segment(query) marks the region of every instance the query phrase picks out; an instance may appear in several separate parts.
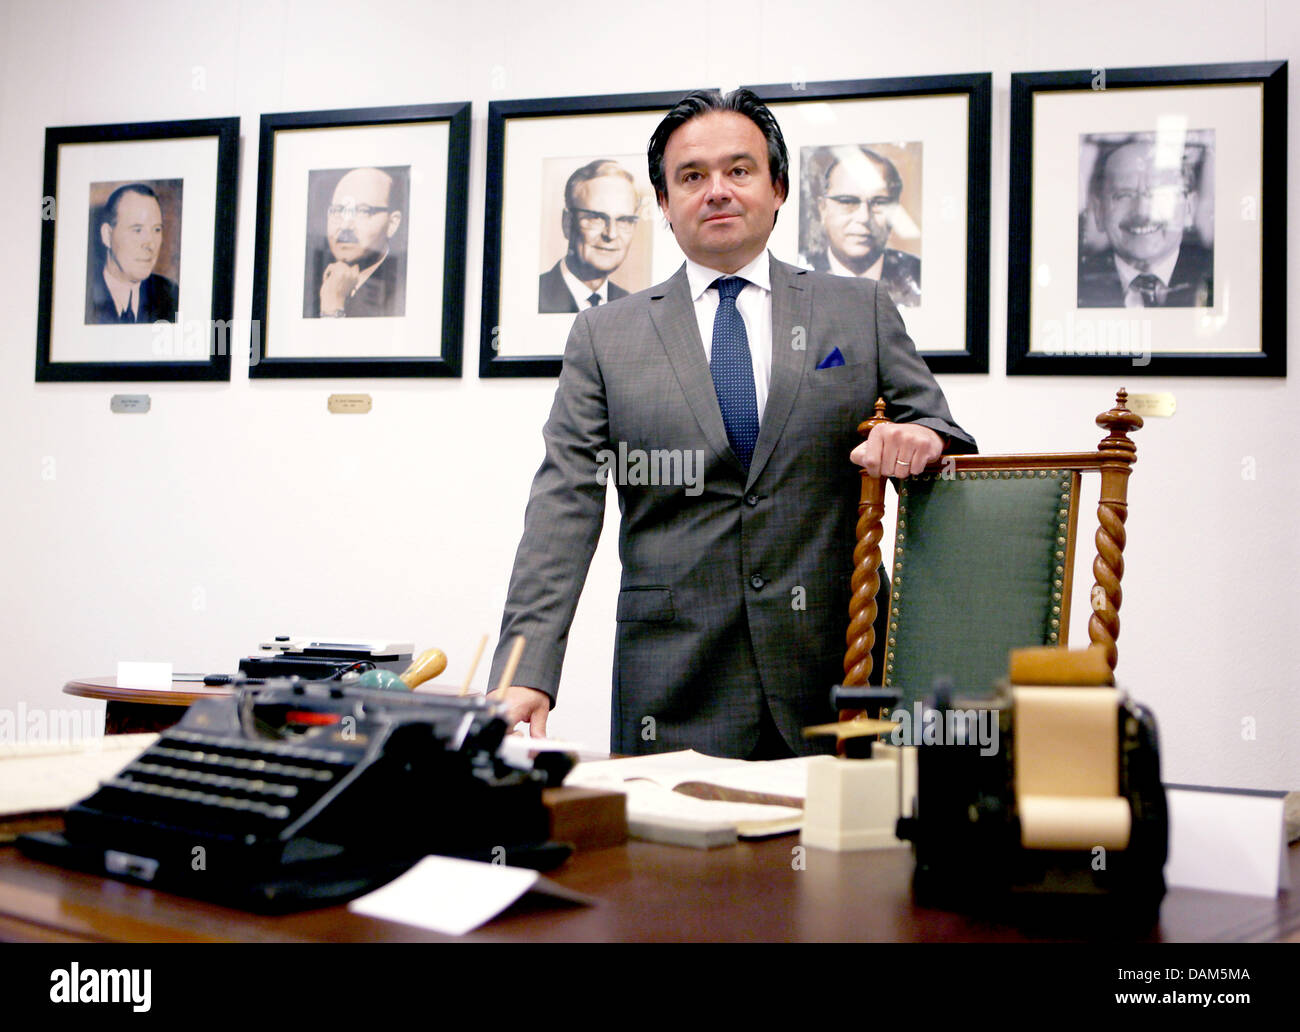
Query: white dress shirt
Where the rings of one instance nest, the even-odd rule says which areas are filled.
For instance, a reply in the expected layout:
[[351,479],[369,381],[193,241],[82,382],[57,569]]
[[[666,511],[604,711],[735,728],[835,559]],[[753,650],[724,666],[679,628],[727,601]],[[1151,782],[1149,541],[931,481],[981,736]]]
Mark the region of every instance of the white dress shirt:
[[608,294],[609,280],[607,276],[598,289],[594,291],[576,277],[569,269],[565,260],[560,260],[561,275],[580,311],[594,307],[589,298],[594,292],[601,298],[600,304],[608,303]]
[[[1125,293],[1125,307],[1146,307],[1139,291],[1133,285],[1133,280],[1144,272],[1137,268],[1115,253],[1114,262]],[[1168,288],[1180,251],[1176,249],[1173,253],[1156,263],[1147,271],[1156,276],[1164,287]]]

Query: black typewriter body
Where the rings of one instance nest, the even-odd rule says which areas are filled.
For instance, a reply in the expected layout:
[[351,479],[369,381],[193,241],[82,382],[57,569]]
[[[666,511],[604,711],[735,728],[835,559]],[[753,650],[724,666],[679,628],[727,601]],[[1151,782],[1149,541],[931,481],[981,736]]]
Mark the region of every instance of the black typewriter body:
[[255,911],[280,912],[339,903],[382,885],[430,853],[496,861],[544,869],[562,862],[570,850],[548,842],[549,818],[541,797],[543,787],[561,782],[570,764],[556,753],[528,769],[504,761],[499,748],[508,729],[498,706],[480,698],[446,698],[292,680],[245,686],[233,697],[202,700],[120,773],[66,813],[64,832],[25,835],[19,845],[30,856]]

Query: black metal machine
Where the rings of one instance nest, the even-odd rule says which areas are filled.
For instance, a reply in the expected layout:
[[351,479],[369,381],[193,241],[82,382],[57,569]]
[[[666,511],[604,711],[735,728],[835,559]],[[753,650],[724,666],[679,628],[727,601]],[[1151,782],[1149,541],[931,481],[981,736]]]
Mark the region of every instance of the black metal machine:
[[[1113,690],[1118,737],[1118,796],[1128,803],[1129,837],[1123,848],[1088,847],[1060,849],[1026,847],[1016,789],[1017,733],[1012,691],[1008,684],[980,698],[956,698],[940,684],[925,699],[909,702],[895,689],[835,687],[831,704],[841,709],[885,709],[907,726],[894,744],[916,746],[915,796],[903,799],[896,836],[913,844],[916,863],[913,886],[917,903],[948,908],[1002,913],[1024,902],[1026,914],[1052,900],[1054,914],[1063,905],[1102,919],[1148,924],[1155,920],[1165,892],[1163,869],[1167,858],[1168,824],[1166,795],[1161,780],[1157,729],[1152,712]],[[981,717],[996,734],[977,734],[971,716]]]
[[19,840],[24,853],[54,862],[252,910],[285,911],[339,903],[381,886],[430,852],[546,869],[566,859],[569,848],[548,842],[549,818],[541,797],[543,787],[560,784],[572,763],[565,754],[542,754],[531,768],[506,762],[499,750],[508,729],[500,706],[481,698],[454,698],[366,689],[336,682],[313,683],[292,679],[242,687],[234,697],[201,700],[139,757],[66,814],[64,832],[31,834]]

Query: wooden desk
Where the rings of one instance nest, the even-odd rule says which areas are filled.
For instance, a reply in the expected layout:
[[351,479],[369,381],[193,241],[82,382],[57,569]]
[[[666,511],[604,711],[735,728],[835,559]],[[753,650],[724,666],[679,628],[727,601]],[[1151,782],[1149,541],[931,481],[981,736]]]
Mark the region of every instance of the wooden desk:
[[69,695],[107,701],[105,734],[156,732],[167,729],[179,721],[187,708],[199,699],[230,695],[231,689],[225,686],[205,686],[202,682],[173,681],[171,690],[118,686],[115,677],[73,679],[64,685],[63,692]]
[[[908,850],[839,854],[807,849],[805,870],[793,869],[792,854],[797,835],[707,852],[638,842],[577,855],[550,877],[602,901],[595,907],[565,908],[522,903],[464,939],[478,941],[1034,941],[1077,938],[1058,927],[1034,929],[913,906],[910,894],[911,856]],[[273,918],[253,915],[31,861],[9,846],[0,848],[0,939],[51,941],[426,941],[444,938],[409,926],[353,915],[344,906]],[[1300,941],[1300,890],[1272,900],[1172,889],[1163,904],[1159,928],[1144,941]],[[1289,852],[1293,879],[1300,878],[1300,846]]]

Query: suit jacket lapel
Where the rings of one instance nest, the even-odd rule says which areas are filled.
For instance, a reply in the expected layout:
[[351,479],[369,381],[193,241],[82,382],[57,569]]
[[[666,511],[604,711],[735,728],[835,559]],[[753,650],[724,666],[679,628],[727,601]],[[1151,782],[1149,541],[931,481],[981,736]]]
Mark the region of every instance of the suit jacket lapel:
[[753,484],[761,474],[779,441],[789,416],[804,371],[811,320],[811,290],[806,288],[805,271],[770,258],[770,271],[772,294],[772,370],[768,396],[746,486]]
[[684,265],[651,296],[650,315],[686,399],[709,446],[739,471],[742,467],[730,447],[717,399],[709,365],[706,359]]

